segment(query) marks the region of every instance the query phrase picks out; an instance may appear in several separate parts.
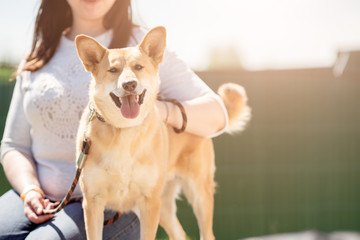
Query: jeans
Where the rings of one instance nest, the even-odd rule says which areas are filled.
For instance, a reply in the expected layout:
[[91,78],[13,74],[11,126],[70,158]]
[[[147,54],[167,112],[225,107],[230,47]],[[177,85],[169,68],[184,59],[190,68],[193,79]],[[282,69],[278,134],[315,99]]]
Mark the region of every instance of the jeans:
[[[38,225],[30,222],[24,214],[24,204],[17,192],[11,190],[0,197],[0,240],[15,240],[19,239],[34,240],[55,240],[59,239],[64,240],[77,240],[86,239],[85,227],[84,222],[82,206],[80,202],[72,202],[67,205],[51,219],[44,223]],[[114,239],[123,240],[134,240],[140,238],[140,224],[137,216],[133,213],[127,213],[129,214],[124,214],[112,224],[104,227],[103,232],[103,239],[106,240]],[[115,213],[106,209],[105,214],[105,219],[111,218]]]

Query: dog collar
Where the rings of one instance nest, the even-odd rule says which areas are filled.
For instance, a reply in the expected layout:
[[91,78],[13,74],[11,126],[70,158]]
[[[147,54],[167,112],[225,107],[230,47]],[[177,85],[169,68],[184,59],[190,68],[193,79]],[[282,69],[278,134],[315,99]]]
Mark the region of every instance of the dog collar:
[[95,113],[96,118],[100,121],[105,123],[106,122],[103,116],[102,116],[96,111],[95,106],[91,103],[89,103],[89,108],[91,113],[89,117],[89,121],[93,120],[93,119]]
[[98,120],[100,120],[100,121],[105,123],[106,122],[104,118],[96,111],[95,110],[95,114]]

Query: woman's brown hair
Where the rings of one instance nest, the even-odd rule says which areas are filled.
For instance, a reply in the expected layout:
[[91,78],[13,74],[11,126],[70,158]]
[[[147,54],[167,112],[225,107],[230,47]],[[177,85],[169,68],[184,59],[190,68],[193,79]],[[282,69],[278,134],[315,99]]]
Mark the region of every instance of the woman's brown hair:
[[[73,22],[71,8],[66,0],[42,0],[36,19],[31,50],[29,55],[27,56],[23,71],[35,71],[41,68],[50,61],[56,50],[63,32],[71,26]],[[113,29],[113,37],[109,47],[112,48],[117,48],[126,47],[130,37],[133,24],[132,23],[132,12],[130,0],[116,0],[114,4],[104,18],[103,24],[106,29]]]

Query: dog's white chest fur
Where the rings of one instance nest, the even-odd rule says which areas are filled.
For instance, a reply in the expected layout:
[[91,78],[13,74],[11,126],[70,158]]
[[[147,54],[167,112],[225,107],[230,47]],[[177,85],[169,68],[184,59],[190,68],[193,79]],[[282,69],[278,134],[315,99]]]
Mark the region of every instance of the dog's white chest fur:
[[[91,154],[88,159],[88,166],[85,165],[83,178],[87,181],[92,183],[88,186],[93,186],[88,190],[106,201],[106,206],[119,211],[129,211],[137,205],[136,201],[150,195],[150,190],[155,186],[158,179],[158,168],[152,165],[140,163],[140,159],[130,156],[128,151],[129,147],[127,146],[109,146],[106,150],[101,153],[96,155],[97,159],[92,159]],[[93,165],[97,163],[97,167]]]

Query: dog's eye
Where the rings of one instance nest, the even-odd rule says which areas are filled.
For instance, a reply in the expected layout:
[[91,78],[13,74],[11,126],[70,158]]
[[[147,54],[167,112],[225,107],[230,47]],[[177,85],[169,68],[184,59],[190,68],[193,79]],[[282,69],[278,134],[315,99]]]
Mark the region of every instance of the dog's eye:
[[138,71],[144,68],[142,65],[138,64],[137,63],[134,67],[134,69]]
[[113,67],[114,68],[110,68],[108,71],[108,72],[113,73],[117,73],[118,71],[118,69]]

